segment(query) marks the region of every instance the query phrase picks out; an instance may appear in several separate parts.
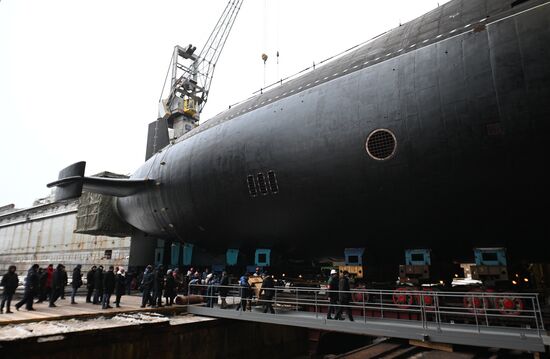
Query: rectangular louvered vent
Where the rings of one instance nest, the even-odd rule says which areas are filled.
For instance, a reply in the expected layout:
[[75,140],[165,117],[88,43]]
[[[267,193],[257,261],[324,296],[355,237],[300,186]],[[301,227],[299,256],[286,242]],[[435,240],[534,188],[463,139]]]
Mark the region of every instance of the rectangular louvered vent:
[[276,176],[274,172],[275,171],[270,170],[267,174],[268,174],[268,180],[271,193],[276,194],[277,194],[279,190],[278,187]]
[[247,175],[247,181],[249,194],[253,197],[256,197],[257,195],[256,185],[255,184],[254,177],[253,175],[249,175],[248,177]]
[[267,188],[264,175],[263,173],[258,173],[257,176],[258,185],[260,192],[264,195],[268,194],[267,193]]

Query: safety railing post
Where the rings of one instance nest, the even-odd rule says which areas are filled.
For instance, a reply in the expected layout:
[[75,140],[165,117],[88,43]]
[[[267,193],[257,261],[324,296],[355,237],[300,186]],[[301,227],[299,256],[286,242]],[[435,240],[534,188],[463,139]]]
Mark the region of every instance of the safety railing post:
[[439,296],[436,292],[434,298],[435,307],[434,309],[435,311],[435,315],[437,327],[439,332],[441,332],[441,314],[439,306]]
[[[275,294],[274,292],[274,303],[273,303],[276,307],[277,303],[277,289],[275,286],[274,290]],[[277,314],[277,311],[275,311],[275,314]]]
[[539,296],[537,295],[535,295],[535,299],[537,304],[537,316],[538,316],[540,320],[539,319],[540,326],[538,332],[538,333],[540,337],[545,330],[544,323],[544,321],[542,316],[542,312],[539,300]]
[[[238,305],[240,314],[242,314],[243,310],[243,302],[245,306],[247,306],[248,301],[247,300],[243,300],[243,295],[247,295],[248,297],[248,293],[244,293],[244,287],[239,286],[239,297],[240,301]],[[246,307],[244,308],[246,311]]]
[[484,315],[486,320],[486,326],[489,327],[490,325],[489,326],[488,316],[488,312],[489,308],[487,308],[486,302],[489,303],[489,299],[485,300],[486,298],[486,293],[483,293],[482,296],[482,302],[484,311]]
[[480,330],[477,313],[477,309],[475,301],[475,298],[473,294],[471,296],[473,310],[476,323],[476,327],[478,330],[479,333],[480,331]]
[[314,297],[315,299],[315,311],[316,319],[318,319],[318,311],[317,300],[317,296],[318,294],[316,290]]
[[383,304],[382,291],[379,291],[379,299],[381,315],[381,318],[384,318]]
[[298,297],[299,289],[296,289],[296,305],[295,309],[296,308],[295,310],[298,311]]
[[533,309],[533,315],[535,318],[535,324],[537,327],[537,333],[540,338],[540,334],[539,319],[538,309],[539,308],[535,307],[535,298],[531,298],[531,305]]
[[422,325],[424,329],[427,329],[427,323],[425,307],[424,296],[421,294],[419,295],[420,299],[420,313],[421,317]]
[[365,293],[364,291],[362,294],[363,314],[365,324],[367,321],[366,311],[365,304],[365,295],[367,295],[366,291]]

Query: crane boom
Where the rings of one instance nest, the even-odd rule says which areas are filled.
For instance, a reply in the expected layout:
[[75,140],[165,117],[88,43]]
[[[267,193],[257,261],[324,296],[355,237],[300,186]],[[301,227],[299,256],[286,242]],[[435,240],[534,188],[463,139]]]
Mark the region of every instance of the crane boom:
[[171,77],[170,89],[167,97],[163,98],[163,93],[159,102],[159,118],[167,120],[169,128],[174,129],[174,137],[179,137],[198,125],[200,114],[206,104],[216,64],[220,56],[244,0],[229,0],[222,14],[198,56],[194,53],[197,48],[190,44],[186,47],[175,46],[169,70]]

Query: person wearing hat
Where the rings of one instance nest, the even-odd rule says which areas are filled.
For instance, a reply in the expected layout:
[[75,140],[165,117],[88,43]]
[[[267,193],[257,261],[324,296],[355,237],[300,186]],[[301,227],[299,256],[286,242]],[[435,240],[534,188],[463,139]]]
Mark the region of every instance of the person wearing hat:
[[115,277],[115,304],[117,308],[120,307],[120,303],[121,297],[125,294],[126,290],[126,283],[127,279],[125,270],[121,267],[119,267]]
[[71,300],[71,304],[77,304],[75,300],[75,298],[78,288],[83,285],[82,280],[82,276],[81,269],[82,265],[78,264],[73,270],[71,288],[72,286]]
[[216,291],[218,283],[217,277],[214,273],[209,273],[206,278],[207,292],[206,290],[207,302],[207,306],[211,308],[213,308],[215,303],[216,305],[218,302],[217,291]]
[[140,288],[143,292],[142,297],[142,302],[140,307],[143,308],[151,301],[151,291],[153,284],[153,279],[154,281],[152,270],[152,266],[148,265],[145,270],[142,281],[140,287]]
[[55,270],[53,275],[52,288],[52,293],[50,297],[49,303],[49,307],[56,307],[55,302],[61,295],[61,293],[64,287],[63,285],[64,281],[63,266],[62,264],[58,264]]
[[352,314],[352,310],[349,305],[351,301],[351,296],[349,280],[349,272],[344,270],[343,275],[340,279],[339,284],[339,300],[340,306],[335,318],[339,320],[343,320],[342,315],[344,309],[346,309],[349,321],[354,321]]
[[260,267],[257,267],[256,266],[255,271],[253,275],[254,277],[258,277],[262,276],[261,269]]
[[239,287],[240,302],[236,308],[237,311],[241,310],[242,307],[242,311],[246,311],[248,304],[251,291],[250,285],[248,281],[249,279],[249,274],[244,272],[243,276],[240,277],[239,282]]
[[336,269],[331,269],[330,276],[328,280],[328,288],[327,286],[328,291],[329,303],[329,307],[327,315],[327,319],[333,319],[332,316],[336,310],[336,306],[338,302],[338,294],[339,286],[338,273]]
[[33,299],[37,292],[38,285],[39,281],[38,274],[39,264],[33,264],[31,268],[28,270],[27,275],[25,282],[25,286],[24,295],[21,301],[18,302],[15,306],[16,310],[19,310],[20,307],[25,304],[28,311],[34,311],[33,304]]
[[103,292],[104,292],[103,283],[104,274],[103,271],[104,267],[101,265],[99,265],[94,274],[94,287],[93,304],[102,304]]
[[170,268],[167,272],[165,281],[164,294],[166,306],[170,306],[173,304],[173,300],[176,295],[176,284],[174,275],[174,271]]
[[10,309],[11,302],[14,294],[18,286],[19,282],[18,276],[16,272],[16,266],[10,265],[7,273],[3,275],[0,284],[4,288],[2,300],[0,308],[0,314],[4,313],[3,312],[4,306],[7,302],[7,309],[6,313],[12,313]]
[[153,302],[152,307],[162,307],[162,294],[164,289],[165,275],[164,267],[160,263],[155,270],[153,276]]
[[111,309],[110,303],[110,299],[114,291],[116,283],[116,276],[114,272],[114,266],[110,265],[103,277],[103,289],[104,289],[102,301],[102,309]]
[[87,290],[86,303],[92,303],[92,297],[94,290],[94,279],[97,268],[94,264],[88,272],[86,277],[87,281],[86,286]]

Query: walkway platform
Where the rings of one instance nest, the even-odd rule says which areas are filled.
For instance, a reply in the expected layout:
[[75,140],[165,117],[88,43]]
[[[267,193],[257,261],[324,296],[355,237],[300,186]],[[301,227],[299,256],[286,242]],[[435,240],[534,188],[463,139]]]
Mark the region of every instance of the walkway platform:
[[309,312],[298,312],[294,311],[286,312],[277,311],[276,314],[265,314],[260,311],[249,311],[245,312],[232,309],[209,308],[203,306],[191,305],[188,309],[189,313],[208,317],[232,319],[310,328],[315,329],[366,335],[408,339],[433,342],[476,346],[480,346],[529,351],[544,352],[545,348],[542,337],[532,330],[513,329],[504,327],[480,327],[478,331],[472,331],[471,325],[451,324],[442,324],[440,328],[434,323],[428,323],[427,327],[423,327],[422,322],[374,318],[355,317],[355,322],[334,320],[329,320]]
[[[540,308],[536,294],[501,293],[483,292],[468,293],[433,291],[421,291],[355,290],[347,292],[354,298],[347,306],[353,309],[355,321],[343,320],[329,320],[326,313],[329,306],[326,290],[315,288],[292,288],[279,287],[272,290],[275,296],[270,301],[254,299],[259,304],[270,302],[276,310],[274,314],[264,313],[256,306],[251,311],[235,310],[236,306],[231,306],[227,309],[221,309],[217,304],[212,307],[201,305],[188,305],[188,312],[195,315],[276,324],[363,335],[405,339],[427,342],[539,352],[544,352],[549,339],[543,323]],[[239,288],[235,286],[228,286],[228,303],[238,303]],[[515,306],[501,306],[502,303],[515,303]],[[406,301],[399,301],[402,295]]]

